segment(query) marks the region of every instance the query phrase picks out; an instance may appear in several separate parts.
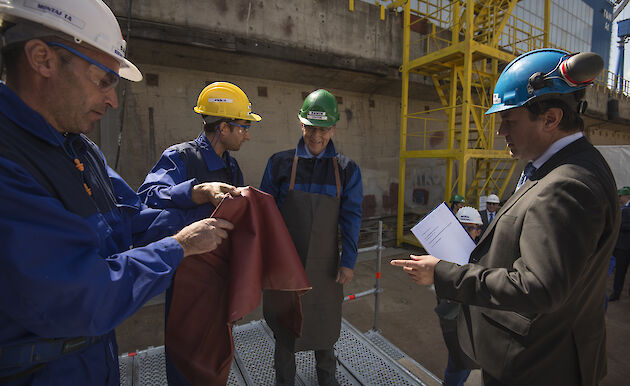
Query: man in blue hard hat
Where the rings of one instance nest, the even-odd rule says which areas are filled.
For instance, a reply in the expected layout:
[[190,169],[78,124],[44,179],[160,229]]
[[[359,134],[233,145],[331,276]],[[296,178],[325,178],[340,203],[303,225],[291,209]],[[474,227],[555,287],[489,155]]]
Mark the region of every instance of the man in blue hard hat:
[[462,303],[458,320],[458,334],[463,351],[482,367],[485,385],[597,385],[606,373],[606,363],[604,307],[608,260],[616,242],[620,219],[615,180],[602,155],[582,136],[583,122],[579,115],[585,107],[581,100],[585,88],[603,67],[601,57],[591,53],[572,55],[553,49],[531,51],[517,58],[506,67],[495,85],[492,107],[486,112],[501,114],[500,135],[504,136],[512,156],[528,162],[513,194],[498,213],[471,254],[470,264],[462,266],[439,260],[432,256],[412,256],[412,260],[396,260],[391,263],[403,267],[418,284],[435,284],[437,296]]

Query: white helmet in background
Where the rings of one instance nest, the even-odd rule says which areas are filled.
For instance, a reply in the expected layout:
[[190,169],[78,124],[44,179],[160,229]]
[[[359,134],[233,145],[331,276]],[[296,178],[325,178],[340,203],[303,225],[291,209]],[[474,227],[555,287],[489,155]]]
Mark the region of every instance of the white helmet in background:
[[64,34],[70,36],[77,43],[86,43],[116,59],[120,64],[119,76],[132,81],[142,81],[142,74],[135,65],[125,58],[126,44],[116,18],[108,6],[101,0],[0,0],[0,17],[3,27],[7,21],[11,23],[19,24],[20,20],[24,20]]
[[494,194],[489,194],[486,199],[486,203],[494,203],[499,204],[500,202],[500,200],[498,196]]
[[480,214],[475,208],[469,206],[465,206],[458,211],[456,215],[457,219],[462,223],[470,223],[478,225],[483,225]]

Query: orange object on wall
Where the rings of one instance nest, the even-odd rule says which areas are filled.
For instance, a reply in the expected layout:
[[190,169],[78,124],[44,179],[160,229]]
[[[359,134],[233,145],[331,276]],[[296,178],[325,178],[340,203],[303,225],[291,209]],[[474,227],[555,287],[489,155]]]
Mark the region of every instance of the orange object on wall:
[[186,257],[177,269],[174,280],[173,295],[167,320],[165,343],[168,354],[178,369],[192,385],[226,385],[233,357],[232,324],[255,309],[260,302],[262,289],[284,291],[286,315],[282,321],[299,337],[302,320],[300,298],[310,287],[303,266],[272,196],[250,187],[242,190],[242,196],[227,197],[218,206],[212,216],[230,221],[235,225],[229,236],[214,252]]

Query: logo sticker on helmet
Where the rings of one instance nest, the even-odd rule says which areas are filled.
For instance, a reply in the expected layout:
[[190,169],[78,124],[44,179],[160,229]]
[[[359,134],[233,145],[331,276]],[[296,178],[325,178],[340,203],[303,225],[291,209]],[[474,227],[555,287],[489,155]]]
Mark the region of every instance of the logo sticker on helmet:
[[30,8],[37,10],[54,15],[61,18],[79,28],[83,29],[86,23],[82,20],[73,15],[70,14],[64,10],[42,3],[32,0],[28,0],[24,2],[24,6]]
[[210,98],[209,97],[208,102],[213,103],[233,103],[233,99],[229,98]]
[[493,96],[493,104],[497,104],[501,103],[501,99],[498,93],[494,93]]
[[327,120],[327,116],[326,112],[322,111],[309,111],[307,114],[307,119],[311,119],[318,120],[326,121]]

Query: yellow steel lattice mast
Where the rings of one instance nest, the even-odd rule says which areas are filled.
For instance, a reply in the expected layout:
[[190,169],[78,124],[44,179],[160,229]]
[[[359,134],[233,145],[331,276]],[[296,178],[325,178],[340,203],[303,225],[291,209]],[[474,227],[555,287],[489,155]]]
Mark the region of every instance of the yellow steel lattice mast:
[[[444,159],[446,164],[444,197],[446,202],[454,192],[463,195],[469,203],[476,206],[479,196],[491,193],[504,194],[515,165],[503,143],[495,144],[495,116],[485,116],[484,112],[492,105],[491,95],[500,67],[522,53],[541,47],[548,41],[548,22],[545,29],[535,27],[512,15],[517,0],[400,0],[389,2],[388,8],[403,8],[403,58],[401,67],[402,83],[397,241],[418,244],[415,239],[404,234],[406,164],[409,159]],[[409,96],[410,78],[419,75],[431,79],[442,107],[421,111],[410,111]],[[431,146],[427,139],[435,136],[445,139],[442,146]],[[421,24],[426,33],[417,33]],[[550,0],[545,0],[547,14]]]

